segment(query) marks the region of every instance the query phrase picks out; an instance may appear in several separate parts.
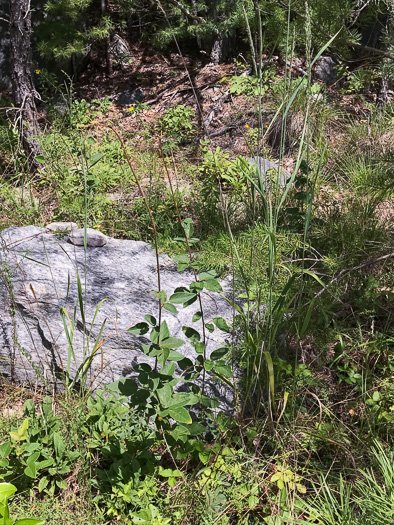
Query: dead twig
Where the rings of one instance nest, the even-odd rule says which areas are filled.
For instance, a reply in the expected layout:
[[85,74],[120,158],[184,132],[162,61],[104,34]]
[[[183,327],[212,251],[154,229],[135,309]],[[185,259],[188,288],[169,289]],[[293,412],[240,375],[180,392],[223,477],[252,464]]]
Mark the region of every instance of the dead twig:
[[[250,119],[244,118],[243,118],[227,126],[207,135],[207,138],[212,138],[223,135],[224,134],[232,130],[237,128],[242,125],[246,124],[249,120]],[[256,113],[254,110],[250,110],[245,113],[247,115],[253,115]]]

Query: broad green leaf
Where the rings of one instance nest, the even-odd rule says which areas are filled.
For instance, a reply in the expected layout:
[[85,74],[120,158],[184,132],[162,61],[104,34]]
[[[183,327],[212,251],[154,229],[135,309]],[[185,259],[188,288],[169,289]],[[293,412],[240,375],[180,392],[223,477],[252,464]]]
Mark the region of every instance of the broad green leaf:
[[198,293],[202,291],[204,287],[204,284],[201,282],[197,281],[190,284],[190,290],[194,292]]
[[230,349],[226,347],[222,347],[215,350],[211,353],[210,358],[211,360],[216,361],[222,358],[226,355],[227,355]]
[[165,469],[161,467],[159,467],[159,475],[163,477],[181,477],[182,475],[182,474],[179,470]]
[[147,323],[141,322],[127,329],[126,331],[133,334],[138,335],[142,335],[146,334],[149,330],[149,326]]
[[210,271],[205,271],[200,273],[199,277],[200,281],[204,281],[216,278],[217,274],[215,270],[208,270]]
[[39,452],[35,452],[28,457],[27,461],[27,465],[29,465],[29,466],[33,464],[36,465],[37,460],[40,455],[40,453]]
[[36,465],[37,464],[33,463],[29,465],[24,469],[24,471],[25,475],[29,477],[34,479],[35,478],[37,473]]
[[47,468],[53,465],[54,464],[54,460],[53,458],[49,458],[38,462],[36,462],[36,466],[37,470],[39,470]]
[[178,312],[176,308],[173,304],[169,303],[165,303],[163,306],[163,308],[171,313],[175,314],[175,316]]
[[92,155],[89,160],[89,168],[91,168],[96,164],[100,161],[99,160],[103,157],[103,154],[99,152]]
[[186,357],[182,354],[174,350],[170,350],[169,357],[168,355],[168,360],[177,362],[180,361],[181,361]]
[[[176,368],[175,363],[168,363],[167,365],[163,366],[161,370],[158,372],[162,375],[173,376]],[[179,355],[181,355],[180,353]]]
[[256,508],[257,507],[259,503],[259,499],[258,497],[254,495],[250,495],[248,499],[249,508],[252,509]]
[[231,378],[233,375],[233,373],[230,365],[220,366],[216,365],[215,367],[215,371],[222,376],[223,376],[226,378]]
[[149,314],[146,314],[145,316],[145,320],[150,324],[153,326],[156,326],[157,322],[155,317]]
[[156,390],[157,395],[161,404],[162,405],[166,408],[168,407],[170,402],[173,390],[169,384],[165,384],[162,388]]
[[197,301],[198,297],[197,293],[196,295],[195,295],[183,304],[183,308],[185,308],[189,306],[195,302]]
[[46,477],[42,477],[39,482],[38,487],[39,492],[42,492],[47,486],[49,482],[49,478],[45,476]]
[[213,398],[206,396],[201,396],[201,398],[200,400],[203,405],[209,408],[216,408],[219,406],[220,402],[218,398]]
[[204,282],[204,286],[208,291],[217,292],[222,292],[222,287],[219,282],[215,279],[208,279],[203,281]]
[[200,341],[200,336],[199,332],[192,328],[191,327],[183,326],[182,329],[188,339],[193,342],[197,342]]
[[58,487],[59,488],[63,490],[66,490],[68,486],[66,480],[56,480],[56,484]]
[[181,223],[181,225],[185,232],[186,237],[189,238],[193,235],[193,222],[191,218],[185,218]]
[[38,156],[35,156],[35,160],[40,163],[43,164],[45,163],[45,159],[44,156],[40,155],[36,155]]
[[310,192],[300,191],[302,192],[297,192],[293,197],[293,199],[299,200],[307,204],[308,204],[312,201],[313,197],[311,193]]
[[223,331],[228,333],[230,332],[230,328],[228,327],[227,323],[223,318],[219,317],[215,317],[212,321],[217,327],[218,328]]
[[197,297],[195,293],[185,292],[181,291],[183,292],[176,292],[170,296],[169,301],[174,304],[183,304]]
[[159,334],[160,336],[160,342],[162,342],[162,340],[169,338],[170,334],[170,332],[166,321],[165,320],[161,322]]
[[199,456],[200,461],[205,465],[208,463],[211,455],[210,452],[206,451],[202,452],[199,452],[198,456]]
[[378,391],[375,391],[373,394],[372,398],[374,402],[378,402],[380,399],[380,395]]
[[183,407],[179,407],[175,409],[169,409],[169,414],[173,419],[179,423],[183,423],[190,424],[192,423],[192,419],[188,411]]
[[8,441],[7,441],[0,446],[0,457],[6,458],[10,453],[11,451],[11,443]]
[[171,348],[169,349],[178,348],[186,343],[182,340],[177,338],[172,337],[168,337],[160,341],[160,346],[166,348]]
[[214,366],[214,362],[210,360],[206,359],[204,362],[204,366],[205,370],[209,371],[212,370],[213,366]]
[[205,350],[205,343],[201,342],[199,342],[194,345],[194,349],[195,348],[197,354],[203,354]]
[[10,436],[15,440],[18,441],[22,441],[27,439],[27,432],[29,425],[29,421],[27,417],[19,427],[17,432],[10,432]]
[[205,326],[207,330],[211,333],[213,332],[215,328],[214,325],[210,323],[206,323]]
[[192,405],[198,403],[198,398],[195,394],[186,392],[178,392],[174,393],[170,401],[169,408],[173,409],[175,405],[179,406]]
[[65,451],[65,444],[62,437],[61,436],[58,432],[55,432],[53,436],[53,440],[56,457],[58,460],[62,458]]
[[137,383],[133,379],[129,378],[123,378],[107,386],[107,389],[111,391],[127,397],[130,396],[136,392],[138,388]]
[[151,341],[154,343],[157,343],[159,339],[160,332],[160,328],[157,326],[152,328],[149,336]]
[[196,322],[198,321],[202,318],[202,314],[203,315],[201,311],[199,311],[195,313],[192,318],[192,322]]
[[188,433],[192,436],[196,436],[200,434],[201,434],[207,430],[203,425],[197,422],[193,422],[188,429]]
[[[161,352],[157,357],[158,362],[161,366],[161,367],[165,366],[166,363],[168,359],[170,351],[170,348],[168,347],[163,347],[165,348],[161,348]],[[159,378],[157,378],[157,382],[159,382]],[[156,381],[156,379],[153,380]]]
[[16,487],[13,485],[9,483],[0,483],[0,503],[4,503],[9,497],[17,491]]

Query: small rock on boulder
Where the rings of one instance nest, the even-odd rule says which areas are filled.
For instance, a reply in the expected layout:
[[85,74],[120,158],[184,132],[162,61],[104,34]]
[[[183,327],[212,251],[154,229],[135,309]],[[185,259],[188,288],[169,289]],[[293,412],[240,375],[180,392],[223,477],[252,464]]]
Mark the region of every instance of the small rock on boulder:
[[[87,242],[87,247],[101,247],[107,244],[107,237],[102,233],[98,231],[91,228],[87,228],[86,232]],[[68,239],[70,243],[76,246],[84,246],[84,240],[85,232],[84,227],[80,229],[75,229],[69,234]]]
[[52,232],[59,232],[66,233],[78,229],[78,225],[76,223],[72,222],[54,222],[47,225],[46,229]]

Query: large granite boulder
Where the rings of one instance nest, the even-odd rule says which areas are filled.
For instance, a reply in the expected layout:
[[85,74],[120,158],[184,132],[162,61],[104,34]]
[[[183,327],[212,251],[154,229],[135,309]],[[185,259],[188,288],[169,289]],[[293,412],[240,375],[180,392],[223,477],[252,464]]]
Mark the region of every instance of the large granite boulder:
[[[51,388],[61,388],[62,370],[66,369],[69,347],[60,311],[64,307],[71,318],[76,307],[76,319],[73,347],[76,359],[71,359],[71,376],[84,359],[84,352],[88,343],[91,352],[97,336],[103,343],[92,364],[89,381],[93,381],[95,387],[125,377],[135,377],[133,366],[154,361],[140,350],[141,338],[125,331],[128,327],[144,320],[145,313],[158,317],[158,303],[152,293],[158,289],[156,256],[150,245],[139,241],[121,240],[105,237],[106,243],[97,242],[99,231],[88,232],[87,250],[79,243],[80,231],[73,229],[74,225],[58,223],[53,228],[25,227],[13,227],[3,230],[0,237],[0,373],[11,380],[26,384],[43,384]],[[190,285],[195,279],[190,271],[178,272],[175,264],[168,256],[160,256],[161,288],[170,296],[177,287]],[[192,317],[199,309],[198,301],[186,309],[178,306],[178,315],[162,310],[163,317],[167,322],[172,336],[187,340],[182,330],[182,326],[191,326],[201,333],[201,320],[192,324]],[[205,323],[220,315],[231,322],[232,311],[227,302],[217,293],[202,293]],[[208,334],[207,354],[224,344],[227,334],[217,329]],[[231,403],[231,394],[212,380],[209,388],[212,395],[224,396],[228,408]],[[85,305],[85,323],[78,303],[77,272],[80,278]],[[193,347],[186,343],[177,350],[193,360],[196,355]],[[97,305],[104,299],[94,320]],[[100,328],[106,319],[105,328],[100,336]],[[94,237],[94,243],[89,242],[90,235]]]

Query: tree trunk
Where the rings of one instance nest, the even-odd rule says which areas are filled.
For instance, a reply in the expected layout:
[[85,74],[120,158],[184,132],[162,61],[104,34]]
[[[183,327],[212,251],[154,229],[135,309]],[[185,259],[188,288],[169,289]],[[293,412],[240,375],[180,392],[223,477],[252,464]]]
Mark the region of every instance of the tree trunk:
[[35,89],[33,82],[31,40],[32,27],[31,22],[30,0],[10,0],[10,30],[11,52],[12,74],[12,87],[14,103],[16,107],[15,116],[17,126],[18,126],[20,138],[26,155],[30,171],[35,173],[42,165],[34,158],[42,153],[38,143],[33,137],[38,135],[40,131],[37,121],[37,111],[35,101],[39,96]]
[[[106,73],[107,77],[111,77],[111,76],[113,72],[113,64],[111,50],[111,39],[109,31],[108,34],[105,39],[105,43],[106,65]],[[107,0],[101,0],[101,13],[102,17],[104,17],[107,11]]]

